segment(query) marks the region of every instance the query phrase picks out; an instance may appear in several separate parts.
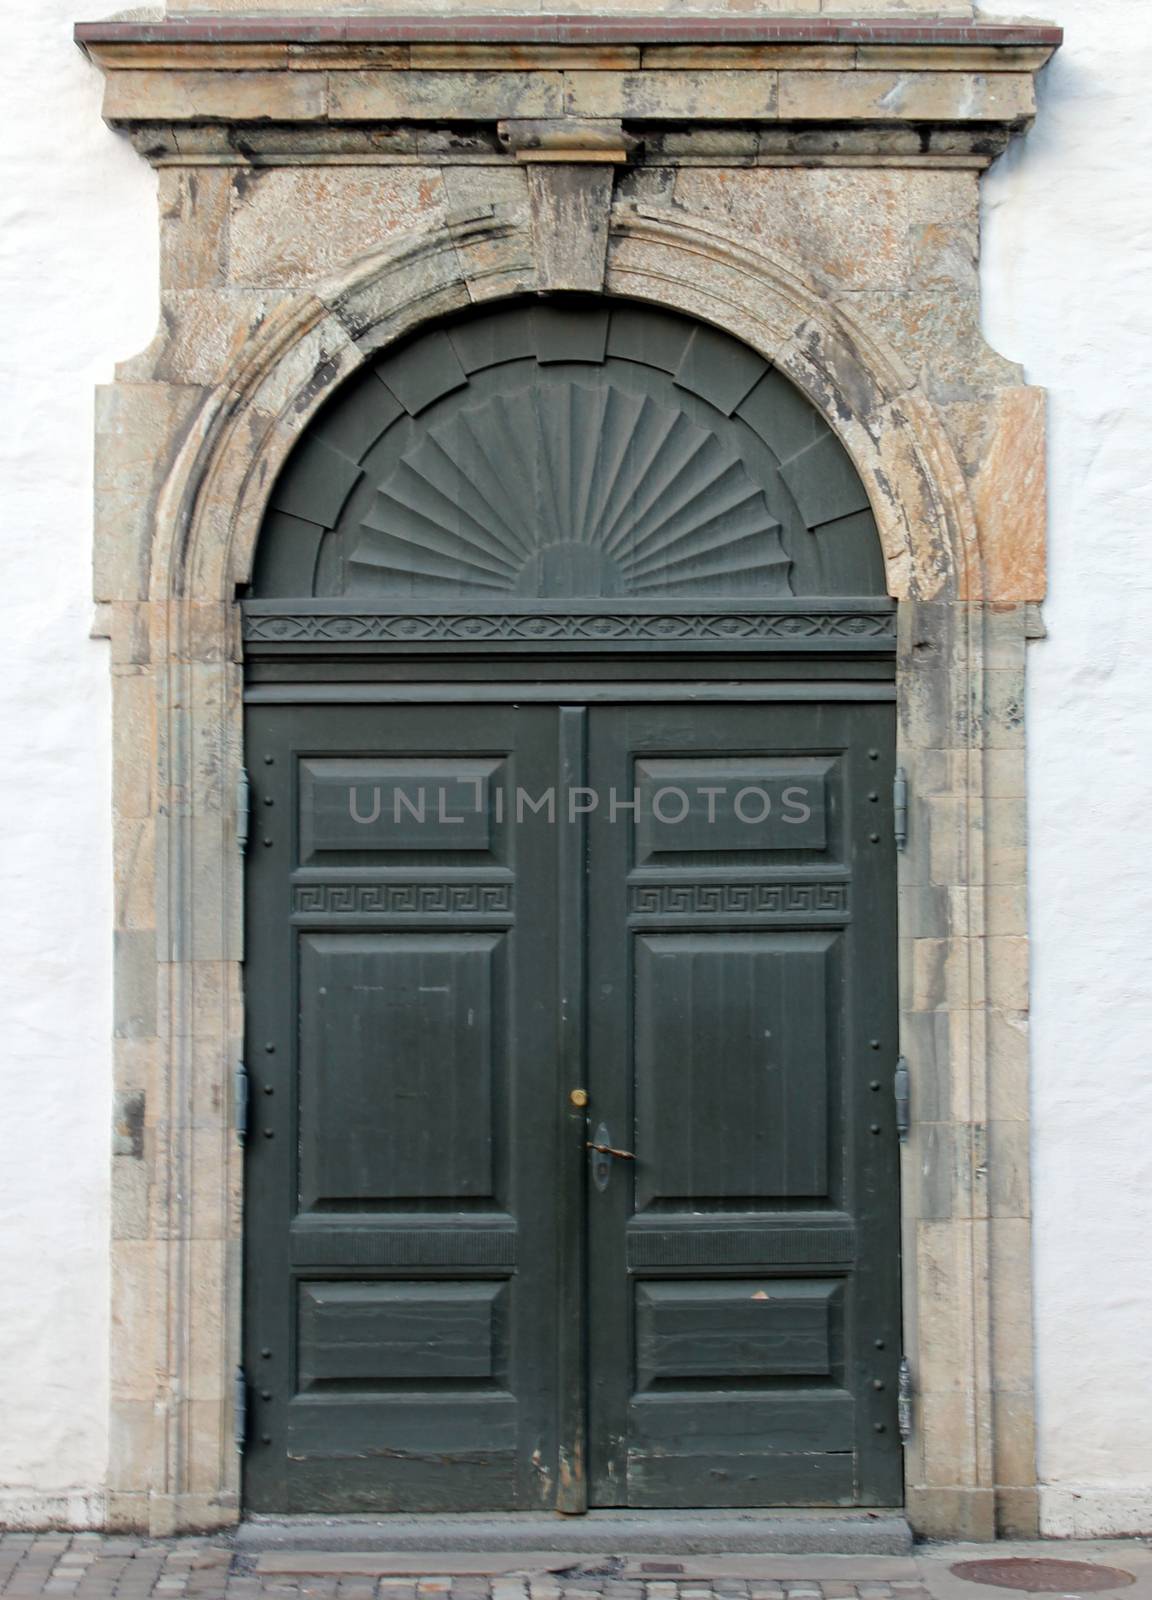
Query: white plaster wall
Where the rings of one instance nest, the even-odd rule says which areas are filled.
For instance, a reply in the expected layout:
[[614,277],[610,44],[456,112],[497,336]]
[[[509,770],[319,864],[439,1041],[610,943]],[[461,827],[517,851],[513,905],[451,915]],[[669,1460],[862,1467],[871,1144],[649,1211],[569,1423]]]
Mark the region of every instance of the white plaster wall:
[[[1066,28],[1066,45],[1042,80],[1038,125],[986,180],[983,272],[987,339],[1050,391],[1050,597],[1043,610],[1049,638],[1030,647],[1028,712],[1033,983],[1033,1153],[1042,1514],[1046,1532],[1065,1536],[1152,1531],[1152,208],[1147,87],[1152,69],[1152,7],[1147,0],[1049,0],[1035,9]],[[1007,0],[992,0],[985,13],[1019,11]]]
[[0,723],[4,735],[0,806],[0,1096],[3,1122],[0,1215],[0,1523],[99,1522],[107,1447],[108,1166],[110,1134],[111,928],[108,645],[91,641],[91,477],[93,387],[112,376],[112,362],[145,345],[157,321],[153,175],[100,121],[98,78],[70,42],[76,0],[37,0],[35,5],[5,7],[5,130],[0,150]]

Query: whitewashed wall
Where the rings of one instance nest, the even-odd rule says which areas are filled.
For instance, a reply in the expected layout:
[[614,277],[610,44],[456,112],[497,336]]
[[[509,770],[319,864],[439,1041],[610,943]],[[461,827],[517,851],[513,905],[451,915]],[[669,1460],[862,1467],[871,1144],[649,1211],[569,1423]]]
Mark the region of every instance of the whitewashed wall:
[[[1050,0],[1039,10],[1068,29],[1068,46],[1043,80],[1040,124],[986,180],[985,284],[988,340],[1051,391],[1051,598],[1044,610],[1050,638],[1032,647],[1029,714],[1034,955],[1035,1188],[1041,1467],[1046,1531],[1059,1534],[1152,1531],[1152,759],[1152,399],[1152,209],[1145,96],[1152,69],[1150,0]],[[69,41],[77,0],[39,0],[6,16],[8,131],[0,151],[0,614],[0,723],[6,758],[0,793],[0,1088],[6,1155],[0,1166],[0,1521],[99,1523],[106,1447],[107,1169],[110,1116],[110,865],[106,646],[88,639],[92,390],[118,360],[147,344],[156,323],[154,182],[146,167],[98,121],[99,82]]]
[[[1050,1534],[1152,1531],[1152,202],[1147,91],[1152,68],[1152,9],[1147,0],[1052,0],[1036,9],[1066,27],[1066,45],[1042,78],[1037,127],[985,180],[985,336],[1050,392],[1050,598],[1043,610],[1049,638],[1030,647],[1028,712],[1033,1006],[1034,1189],[1042,1516]],[[1009,0],[996,0],[985,11],[1020,12]]]
[[108,1157],[110,1135],[111,923],[107,645],[89,640],[93,385],[111,378],[113,361],[145,345],[156,321],[154,181],[147,167],[100,123],[98,78],[69,41],[76,0],[5,7],[5,132],[0,147],[0,599],[0,1111],[3,1121],[0,1208],[0,1520],[99,1521],[106,1448]]

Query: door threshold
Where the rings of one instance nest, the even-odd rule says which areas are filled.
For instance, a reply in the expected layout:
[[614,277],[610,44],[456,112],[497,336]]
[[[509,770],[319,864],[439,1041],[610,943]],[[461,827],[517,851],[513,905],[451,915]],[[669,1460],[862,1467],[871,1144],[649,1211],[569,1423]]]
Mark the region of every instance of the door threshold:
[[366,1515],[341,1517],[251,1517],[236,1532],[236,1546],[243,1551],[344,1551],[412,1553],[518,1552],[613,1555],[790,1554],[906,1556],[912,1549],[912,1532],[902,1509],[860,1510],[828,1509],[772,1510],[597,1510],[578,1517],[536,1512]]

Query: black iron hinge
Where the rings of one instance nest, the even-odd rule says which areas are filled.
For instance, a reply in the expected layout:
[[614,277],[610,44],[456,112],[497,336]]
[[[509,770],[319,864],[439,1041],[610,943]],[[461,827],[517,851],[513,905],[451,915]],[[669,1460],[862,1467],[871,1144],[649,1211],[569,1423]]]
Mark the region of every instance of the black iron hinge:
[[898,1372],[897,1418],[899,1435],[902,1441],[906,1443],[911,1437],[913,1426],[914,1392],[910,1366],[906,1357],[901,1359]]
[[911,1097],[911,1083],[909,1062],[902,1055],[897,1062],[894,1077],[894,1092],[896,1125],[899,1142],[905,1144],[910,1134]]
[[242,1145],[246,1142],[248,1132],[250,1095],[249,1086],[249,1077],[245,1064],[242,1060],[237,1060],[234,1070],[234,1127],[238,1142]]
[[237,776],[235,797],[236,813],[236,842],[238,851],[242,856],[246,854],[249,840],[251,803],[251,786],[246,768],[241,767]]
[[908,835],[908,781],[905,768],[897,767],[893,783],[893,815],[894,837],[897,850],[902,851],[906,850]]
[[248,1430],[248,1388],[244,1366],[237,1366],[234,1379],[234,1439],[237,1452],[243,1454],[246,1445]]

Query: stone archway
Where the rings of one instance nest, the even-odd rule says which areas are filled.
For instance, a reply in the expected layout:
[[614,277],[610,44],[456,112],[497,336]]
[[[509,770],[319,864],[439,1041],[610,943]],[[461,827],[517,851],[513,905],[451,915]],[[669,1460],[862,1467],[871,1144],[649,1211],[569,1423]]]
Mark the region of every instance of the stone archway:
[[[436,314],[533,288],[539,255],[530,213],[485,207],[425,230],[274,307],[251,333],[232,328],[237,354],[210,385],[168,381],[174,335],[128,369],[105,400],[98,594],[109,607],[116,676],[118,1095],[123,1112],[143,1119],[144,1143],[118,1155],[114,1233],[113,1468],[109,1521],[156,1531],[227,1524],[239,1514],[232,1383],[238,1347],[240,1166],[230,1115],[230,1083],[242,1036],[240,865],[232,802],[240,771],[240,649],[235,587],[248,577],[268,491],[299,433],[334,386],[373,352]],[[908,1454],[908,1509],[920,1530],[980,1537],[1027,1520],[1032,1489],[1028,1285],[1016,1268],[1028,1229],[1017,1198],[1027,1162],[1016,1123],[997,1130],[990,1075],[1014,1050],[1010,1019],[1026,1007],[1019,847],[1020,693],[1026,613],[999,550],[989,480],[1004,431],[993,400],[985,467],[965,478],[947,428],[901,361],[796,273],[738,235],[669,207],[617,204],[606,232],[601,286],[608,292],[687,312],[730,332],[774,363],[809,397],[847,447],[869,492],[900,614],[900,738],[913,796],[908,852],[902,870],[902,1002],[905,1051],[914,1065],[913,1131],[905,1167],[905,1328],[917,1403]],[[165,463],[154,496],[136,488],[145,456]]]

